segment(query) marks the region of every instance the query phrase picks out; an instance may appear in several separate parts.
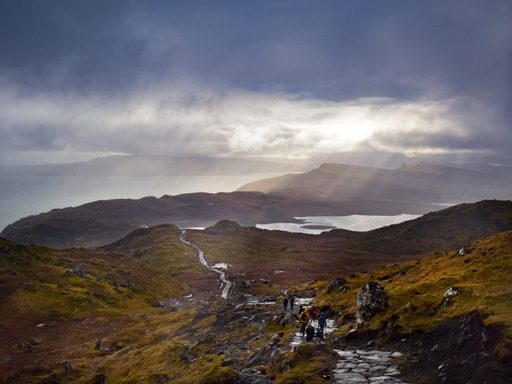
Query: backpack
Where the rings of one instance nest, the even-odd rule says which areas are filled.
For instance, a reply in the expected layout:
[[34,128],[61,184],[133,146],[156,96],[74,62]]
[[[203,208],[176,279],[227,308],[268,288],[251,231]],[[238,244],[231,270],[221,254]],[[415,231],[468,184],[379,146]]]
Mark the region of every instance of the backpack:
[[309,325],[306,328],[306,341],[312,341],[314,337],[315,334],[315,330],[313,326]]

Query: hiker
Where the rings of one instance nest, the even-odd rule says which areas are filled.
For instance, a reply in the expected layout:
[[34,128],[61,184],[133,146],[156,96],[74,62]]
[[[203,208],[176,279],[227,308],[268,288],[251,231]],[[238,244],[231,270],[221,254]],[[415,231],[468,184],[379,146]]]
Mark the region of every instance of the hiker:
[[307,326],[310,320],[310,318],[309,311],[308,311],[305,309],[301,311],[299,316],[299,320],[301,324],[301,330],[300,330],[302,337],[304,337],[306,329]]
[[321,314],[321,315],[318,321],[318,325],[322,332],[322,334],[323,334],[325,326],[326,326],[326,319],[325,314]]
[[315,329],[311,324],[307,326],[305,331],[306,333],[306,341],[312,341],[315,335]]
[[290,311],[291,309],[293,312],[294,302],[295,299],[293,295],[289,298],[290,307]]
[[310,316],[311,314],[311,320],[314,321],[315,321],[318,315],[318,311],[315,306],[313,306],[311,307],[311,311]]
[[285,312],[287,309],[288,303],[288,299],[286,296],[283,300],[283,304],[284,310]]
[[303,312],[304,308],[302,305],[300,305],[298,313],[299,315]]
[[314,336],[318,338],[323,340],[324,336],[323,328],[322,328],[319,326],[317,326],[315,331],[315,335]]

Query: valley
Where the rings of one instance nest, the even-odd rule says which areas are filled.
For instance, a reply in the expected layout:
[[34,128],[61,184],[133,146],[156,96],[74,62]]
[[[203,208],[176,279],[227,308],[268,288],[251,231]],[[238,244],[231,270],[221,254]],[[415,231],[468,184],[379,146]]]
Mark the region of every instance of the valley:
[[[512,344],[512,316],[510,312],[512,252],[512,203],[505,201],[484,201],[452,207],[406,222],[366,232],[335,230],[317,236],[245,227],[231,221],[222,221],[204,230],[183,230],[168,224],[138,229],[114,242],[95,249],[80,248],[54,249],[34,245],[26,246],[3,238],[0,244],[1,321],[0,326],[1,355],[0,382],[79,383],[137,382],[158,383],[290,383],[295,382],[330,383],[348,375],[343,369],[343,350],[400,352],[395,363],[401,382],[434,383],[442,379],[452,383],[466,382],[468,376],[506,383]],[[314,304],[339,326],[322,341],[304,342],[290,349],[299,326],[296,312],[282,311],[282,298],[292,294],[299,298],[314,297]],[[355,323],[361,309],[355,299],[362,287],[371,280],[384,287],[385,300],[360,327]],[[466,362],[451,358],[460,347],[468,349]],[[225,273],[224,285],[220,286],[219,273]],[[363,372],[351,375],[365,381]],[[211,267],[222,262],[227,269]],[[335,367],[342,360],[342,372]],[[455,296],[446,296],[451,288]]]

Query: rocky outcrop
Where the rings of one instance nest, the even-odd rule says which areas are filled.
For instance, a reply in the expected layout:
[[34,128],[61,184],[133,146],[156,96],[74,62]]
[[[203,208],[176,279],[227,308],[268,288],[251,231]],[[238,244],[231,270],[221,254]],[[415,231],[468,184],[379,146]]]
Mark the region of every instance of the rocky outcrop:
[[[419,333],[409,336],[405,342],[399,342],[402,347],[410,351],[406,359],[406,365],[413,368],[406,377],[407,382],[415,382],[457,384],[478,383],[508,384],[512,375],[512,366],[509,353],[503,346],[503,327],[498,325],[486,326],[484,323],[485,315],[477,311],[472,311],[463,315],[449,319],[431,332]],[[507,353],[501,356],[499,351]]]
[[351,288],[346,285],[346,280],[343,278],[339,278],[339,277],[335,279],[336,280],[330,282],[327,289],[327,293],[340,292],[344,292]]
[[441,303],[441,308],[443,308],[447,306],[451,303],[452,298],[453,298],[458,295],[458,289],[454,287],[449,287],[444,294],[443,299]]
[[80,277],[85,277],[87,273],[85,269],[82,265],[78,264],[76,265],[75,265],[73,269],[73,273]]
[[365,284],[357,295],[356,301],[357,305],[356,320],[357,329],[362,329],[375,314],[385,306],[386,298],[383,286],[373,281]]

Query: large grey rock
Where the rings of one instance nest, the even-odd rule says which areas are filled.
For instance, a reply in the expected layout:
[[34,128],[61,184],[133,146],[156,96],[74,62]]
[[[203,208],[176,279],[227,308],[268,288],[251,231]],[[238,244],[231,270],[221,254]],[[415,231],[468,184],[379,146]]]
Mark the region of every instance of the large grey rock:
[[367,282],[359,292],[356,299],[357,307],[356,320],[357,328],[359,329],[363,328],[374,315],[385,306],[385,300],[386,298],[383,286],[375,282]]

